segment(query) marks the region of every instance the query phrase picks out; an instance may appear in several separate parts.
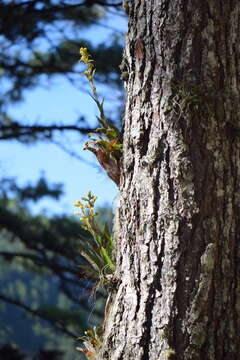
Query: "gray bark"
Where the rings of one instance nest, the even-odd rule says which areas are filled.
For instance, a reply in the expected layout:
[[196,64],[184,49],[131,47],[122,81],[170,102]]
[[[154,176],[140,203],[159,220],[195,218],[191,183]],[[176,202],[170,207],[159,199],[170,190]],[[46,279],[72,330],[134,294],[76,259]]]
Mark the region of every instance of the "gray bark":
[[157,360],[178,359],[191,360],[198,359],[227,360],[240,359],[240,214],[240,100],[240,4],[238,0],[133,0],[131,6],[124,58],[128,79],[126,83],[127,99],[124,138],[124,148],[116,240],[118,285],[111,292],[104,325],[104,341],[100,358],[115,360]]

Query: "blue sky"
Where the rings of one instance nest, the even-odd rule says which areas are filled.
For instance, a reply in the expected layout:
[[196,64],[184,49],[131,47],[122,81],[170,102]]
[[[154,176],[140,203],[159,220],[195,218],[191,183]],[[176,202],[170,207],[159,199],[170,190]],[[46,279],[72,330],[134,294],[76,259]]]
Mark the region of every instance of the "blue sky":
[[[48,199],[44,200],[37,206],[33,207],[34,212],[45,209],[51,213],[66,213],[71,214],[74,212],[73,203],[85,195],[90,189],[98,198],[97,205],[102,205],[106,203],[113,205],[117,194],[117,187],[98,166],[94,156],[90,153],[82,150],[84,143],[76,143],[73,138],[73,144],[67,144],[72,146],[76,152],[86,160],[95,164],[95,166],[91,166],[71,157],[54,145],[47,143],[41,143],[31,146],[22,145],[16,142],[0,142],[0,149],[1,153],[0,168],[3,176],[11,176],[15,177],[20,185],[29,182],[35,182],[43,172],[49,182],[63,183],[65,194],[60,202],[51,201]],[[68,80],[57,77],[43,86],[26,92],[24,102],[16,105],[9,110],[10,114],[19,119],[23,119],[24,122],[29,122],[38,121],[39,123],[58,122],[67,122],[71,123],[80,115],[86,115],[89,122],[93,123],[97,114],[96,106],[90,96],[73,87]],[[100,42],[107,38],[111,31],[98,26],[92,28],[84,33],[85,38],[93,39],[95,43]],[[122,31],[126,30],[126,20],[120,17],[112,17],[108,19],[108,25],[117,28]],[[106,98],[106,105],[110,109],[111,107]],[[79,73],[79,83],[83,80]]]

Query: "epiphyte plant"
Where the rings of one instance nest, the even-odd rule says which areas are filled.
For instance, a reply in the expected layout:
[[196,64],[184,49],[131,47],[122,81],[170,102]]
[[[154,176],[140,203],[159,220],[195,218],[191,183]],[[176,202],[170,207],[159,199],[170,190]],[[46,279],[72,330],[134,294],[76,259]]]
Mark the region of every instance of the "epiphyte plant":
[[89,82],[92,92],[92,97],[96,104],[98,108],[99,112],[99,116],[96,117],[100,125],[93,133],[89,133],[90,141],[86,142],[84,148],[94,153],[98,160],[100,164],[105,170],[110,178],[119,186],[120,180],[120,164],[122,153],[122,144],[120,140],[120,135],[118,129],[112,124],[108,121],[104,111],[104,98],[100,102],[97,92],[94,81],[94,76],[96,69],[92,57],[87,48],[80,48],[80,54],[81,56],[80,61],[84,63],[88,67],[83,73],[87,78]]
[[85,354],[86,358],[90,360],[98,360],[98,355],[100,347],[101,349],[102,344],[101,339],[101,334],[102,328],[103,327],[99,326],[84,332],[84,336],[79,337],[79,340],[82,340],[85,347],[86,348],[77,347],[77,351],[78,350]]
[[79,208],[80,211],[75,214],[81,215],[82,228],[84,229],[92,235],[91,237],[81,238],[79,248],[81,254],[89,265],[79,265],[79,266],[87,278],[91,278],[98,281],[98,286],[105,286],[108,282],[108,275],[112,275],[115,270],[115,265],[113,259],[113,239],[108,226],[106,222],[102,230],[96,220],[98,213],[94,209],[96,198],[89,190],[87,197],[82,197],[81,201],[77,201],[74,205]]

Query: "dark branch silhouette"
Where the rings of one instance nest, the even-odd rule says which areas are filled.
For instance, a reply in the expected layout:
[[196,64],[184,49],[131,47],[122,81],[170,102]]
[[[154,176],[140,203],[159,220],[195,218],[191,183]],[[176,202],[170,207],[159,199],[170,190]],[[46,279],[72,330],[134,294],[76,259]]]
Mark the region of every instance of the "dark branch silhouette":
[[67,329],[60,321],[58,322],[52,320],[48,318],[44,311],[38,310],[37,309],[35,310],[24,304],[16,299],[13,299],[10,297],[0,293],[0,299],[4,301],[13,305],[15,305],[22,309],[31,314],[47,321],[50,322],[53,327],[71,337],[76,339],[78,335]]
[[32,136],[36,134],[43,134],[48,139],[52,137],[54,132],[74,131],[80,134],[87,134],[92,131],[94,131],[94,128],[80,127],[76,125],[52,125],[48,126],[44,125],[22,125],[15,123],[8,125],[0,125],[0,140],[10,140],[15,139],[21,140],[21,138],[28,136]]

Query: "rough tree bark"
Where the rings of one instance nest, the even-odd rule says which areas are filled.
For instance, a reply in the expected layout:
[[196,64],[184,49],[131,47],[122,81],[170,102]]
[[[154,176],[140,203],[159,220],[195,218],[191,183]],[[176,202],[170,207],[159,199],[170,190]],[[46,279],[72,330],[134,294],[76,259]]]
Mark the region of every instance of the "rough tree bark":
[[115,360],[214,359],[221,360],[240,359],[240,203],[240,41],[240,0],[134,0],[131,4],[124,60],[127,97],[124,139],[124,150],[122,176],[120,190],[120,204],[118,212],[119,226],[116,236],[118,285],[112,290],[104,324],[104,340],[101,358]]

